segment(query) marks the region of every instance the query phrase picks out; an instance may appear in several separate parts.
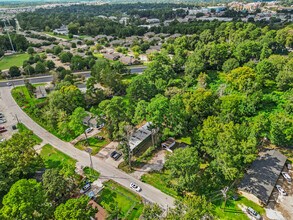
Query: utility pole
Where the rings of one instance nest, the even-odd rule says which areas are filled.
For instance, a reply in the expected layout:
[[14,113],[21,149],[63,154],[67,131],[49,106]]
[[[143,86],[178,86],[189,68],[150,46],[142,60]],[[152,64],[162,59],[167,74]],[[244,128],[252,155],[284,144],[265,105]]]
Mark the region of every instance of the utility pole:
[[84,132],[87,144],[88,147],[89,145],[89,143],[88,138],[86,133],[86,129]]
[[13,52],[15,52],[14,46],[13,46],[12,42],[8,29],[6,25],[6,23],[5,19],[3,19],[4,25],[7,31],[7,33],[11,46]]
[[225,209],[227,198],[227,193],[229,189],[229,188],[227,185],[225,188],[220,191],[222,192],[224,199],[224,206],[223,210],[225,211]]
[[88,147],[86,150],[86,152],[90,153],[89,154],[90,162],[90,168],[93,169],[93,164],[91,155],[92,151],[92,149]]

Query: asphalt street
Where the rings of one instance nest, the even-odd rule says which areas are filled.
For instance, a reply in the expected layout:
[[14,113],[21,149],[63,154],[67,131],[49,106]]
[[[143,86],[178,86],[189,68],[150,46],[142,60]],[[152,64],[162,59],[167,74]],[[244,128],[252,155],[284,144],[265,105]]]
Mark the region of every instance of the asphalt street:
[[[90,166],[89,154],[76,148],[72,144],[63,141],[58,138],[47,131],[42,127],[35,122],[19,107],[11,95],[11,91],[12,87],[5,86],[0,88],[0,105],[4,105],[7,110],[6,114],[10,114],[15,116],[20,122],[24,124],[43,140],[43,142],[51,145],[62,152],[75,159],[85,166]],[[174,203],[174,198],[167,195],[162,192],[154,187],[140,181],[116,168],[102,160],[96,157],[92,157],[93,165],[94,169],[101,173],[101,178],[111,179],[117,182],[125,187],[129,188],[130,182],[134,182],[142,188],[142,192],[137,193],[145,199],[153,203],[157,203],[162,207],[166,209],[169,207],[173,207]],[[49,78],[42,77],[35,82],[44,82],[44,80],[49,80]]]
[[[51,82],[53,79],[52,75],[48,75],[44,76],[32,77],[27,78],[10,80],[1,81],[0,83],[0,87],[5,87],[7,86],[7,82],[9,82],[16,86],[24,85],[24,80],[29,80],[29,82],[34,84],[39,83],[44,83]],[[147,67],[143,66],[139,66],[141,67],[129,67],[131,75],[132,74],[138,74],[142,73],[145,69]],[[87,78],[91,77],[90,76],[90,71],[87,71],[83,72],[78,72],[73,74],[79,74],[83,75]]]

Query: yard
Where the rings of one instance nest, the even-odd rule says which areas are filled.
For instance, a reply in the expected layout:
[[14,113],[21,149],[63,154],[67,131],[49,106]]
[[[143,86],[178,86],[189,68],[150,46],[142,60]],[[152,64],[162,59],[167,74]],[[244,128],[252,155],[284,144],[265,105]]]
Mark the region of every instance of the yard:
[[29,56],[29,54],[24,53],[22,54],[16,54],[8,56],[4,56],[0,61],[0,70],[4,70],[8,69],[12,66],[17,66],[19,67],[23,65],[23,61],[28,60]]
[[66,167],[75,168],[76,160],[61,152],[50,145],[48,144],[47,144],[43,146],[43,147],[40,154],[45,164],[45,167],[49,169],[52,168],[59,168],[61,169]]
[[151,185],[163,192],[175,198],[179,198],[178,194],[177,194],[176,190],[171,187],[170,186],[169,174],[168,171],[163,171],[165,172],[155,172],[144,174],[141,178],[142,181]]
[[122,219],[128,219],[130,220],[135,219],[139,219],[140,216],[143,210],[143,204],[139,196],[135,194],[128,189],[125,188],[118,184],[113,181],[109,181],[104,183],[105,188],[103,190],[98,200],[98,203],[110,213],[114,208],[117,205],[120,210]]
[[241,196],[237,201],[231,200],[233,199],[228,199],[226,204],[225,211],[223,209],[224,205],[224,201],[220,200],[213,202],[214,208],[214,215],[218,217],[219,219],[228,220],[238,219],[241,220],[249,220],[249,219],[245,213],[236,205],[241,204],[242,204],[246,206],[247,207],[251,207],[255,210],[260,214],[262,215],[266,214],[264,209],[253,202]]
[[110,143],[110,140],[107,139],[106,136],[103,131],[99,133],[98,132],[98,136],[100,136],[104,138],[103,140],[98,139],[97,137],[92,137],[88,138],[89,145],[88,145],[86,140],[79,141],[75,146],[77,148],[81,150],[85,150],[88,146],[89,147],[92,149],[92,153],[90,154],[94,155],[98,153],[103,147]]

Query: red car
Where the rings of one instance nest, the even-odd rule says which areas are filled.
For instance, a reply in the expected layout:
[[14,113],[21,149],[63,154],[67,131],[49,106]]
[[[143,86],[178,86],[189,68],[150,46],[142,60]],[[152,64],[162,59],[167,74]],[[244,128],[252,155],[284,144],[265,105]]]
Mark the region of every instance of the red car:
[[1,133],[6,132],[8,130],[4,128],[5,129],[1,129],[0,132]]

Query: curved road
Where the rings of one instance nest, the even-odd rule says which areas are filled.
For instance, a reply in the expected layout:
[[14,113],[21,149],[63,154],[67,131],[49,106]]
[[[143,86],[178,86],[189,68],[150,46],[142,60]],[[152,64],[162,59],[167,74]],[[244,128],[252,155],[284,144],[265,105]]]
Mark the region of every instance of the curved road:
[[[49,144],[71,157],[75,159],[85,166],[90,166],[89,154],[76,148],[72,144],[63,141],[58,138],[47,131],[31,119],[17,104],[13,98],[11,94],[11,87],[2,87],[0,90],[0,103],[5,105],[5,106],[13,115],[17,115],[17,118],[37,135],[42,138],[44,142]],[[131,181],[132,182],[136,182],[143,190],[138,194],[147,200],[154,203],[158,204],[165,209],[174,206],[174,198],[167,195],[163,193],[159,190],[147,184],[140,181],[129,175],[106,163],[102,160],[96,157],[92,157],[93,165],[94,169],[101,173],[101,178],[111,179],[128,188]]]

